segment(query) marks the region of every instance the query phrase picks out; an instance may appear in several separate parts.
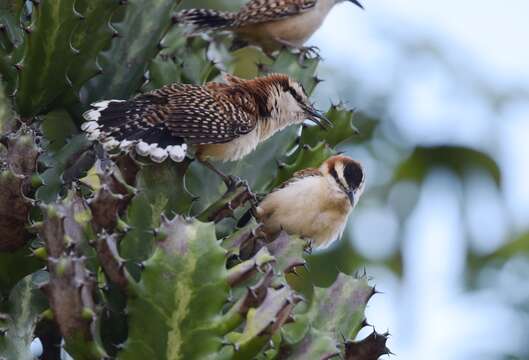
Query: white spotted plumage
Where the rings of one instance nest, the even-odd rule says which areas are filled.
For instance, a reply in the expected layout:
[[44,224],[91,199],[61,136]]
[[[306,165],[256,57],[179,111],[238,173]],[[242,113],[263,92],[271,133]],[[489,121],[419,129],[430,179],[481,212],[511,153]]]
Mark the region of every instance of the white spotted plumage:
[[244,80],[227,74],[225,83],[211,83],[201,86],[175,83],[136,97],[128,101],[118,100],[110,100],[94,103],[91,110],[84,113],[86,121],[80,128],[88,134],[88,139],[100,141],[106,150],[135,151],[138,155],[148,157],[155,162],[162,162],[168,159],[179,162],[185,158],[189,145],[193,145],[197,157],[201,160],[213,159],[224,161],[237,160],[254,150],[258,144],[289,125],[300,124],[307,118],[318,121],[324,118],[311,106],[301,85],[286,75],[273,74],[251,80]]

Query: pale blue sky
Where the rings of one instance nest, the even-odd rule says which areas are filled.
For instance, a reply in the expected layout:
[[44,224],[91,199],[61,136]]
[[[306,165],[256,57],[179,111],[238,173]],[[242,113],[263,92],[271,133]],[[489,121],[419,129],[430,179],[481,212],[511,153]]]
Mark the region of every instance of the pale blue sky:
[[[374,297],[368,310],[368,318],[381,332],[391,328],[390,348],[402,359],[457,360],[476,359],[501,359],[500,354],[520,352],[529,339],[527,315],[514,310],[507,301],[507,294],[527,300],[529,296],[522,286],[515,287],[516,273],[523,266],[529,275],[527,261],[514,259],[501,269],[488,271],[481,290],[465,291],[465,263],[466,245],[462,228],[469,228],[471,249],[487,255],[511,237],[529,227],[529,1],[455,0],[434,1],[404,0],[363,0],[367,11],[363,12],[351,4],[345,3],[334,9],[322,28],[308,43],[319,46],[325,61],[321,68],[322,78],[340,77],[340,82],[330,80],[321,84],[317,92],[321,102],[330,97],[336,100],[351,88],[350,105],[369,112],[377,95],[389,96],[386,118],[395,123],[395,131],[412,143],[430,144],[449,143],[470,146],[487,152],[497,160],[503,170],[504,180],[499,193],[489,179],[478,174],[461,183],[449,173],[432,174],[421,189],[402,188],[402,191],[419,191],[419,201],[404,229],[404,277],[402,282],[385,269],[371,268],[370,273],[385,294]],[[393,213],[385,204],[364,204],[353,215],[353,233],[358,251],[374,259],[392,251],[399,228]],[[384,170],[371,168],[368,160],[368,177],[373,182],[384,176]],[[503,101],[494,107],[492,100],[502,97]]]

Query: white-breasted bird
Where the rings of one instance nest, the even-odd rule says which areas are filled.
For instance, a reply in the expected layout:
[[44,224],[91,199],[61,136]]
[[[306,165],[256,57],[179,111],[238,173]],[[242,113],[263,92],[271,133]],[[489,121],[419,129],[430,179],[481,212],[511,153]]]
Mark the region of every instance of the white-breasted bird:
[[326,160],[318,169],[310,168],[295,173],[293,177],[272,191],[260,202],[255,210],[256,219],[263,224],[263,232],[272,239],[283,230],[290,234],[297,235],[310,239],[314,248],[325,248],[341,237],[347,222],[348,216],[356,205],[364,190],[365,174],[361,164],[347,156],[337,155]]

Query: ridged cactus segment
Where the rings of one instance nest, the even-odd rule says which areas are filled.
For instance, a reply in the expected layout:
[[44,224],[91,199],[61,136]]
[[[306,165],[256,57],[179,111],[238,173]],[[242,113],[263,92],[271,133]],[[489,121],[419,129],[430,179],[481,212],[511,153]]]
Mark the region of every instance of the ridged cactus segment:
[[306,90],[307,94],[311,94],[320,80],[315,77],[316,70],[320,60],[316,58],[312,59],[305,59],[301,64],[299,56],[287,50],[282,50],[271,65],[263,65],[261,70],[267,73],[273,73],[277,72],[289,74],[292,77],[300,82]]
[[336,153],[326,142],[320,142],[319,144],[313,147],[306,145],[301,146],[296,153],[292,155],[289,163],[284,163],[280,164],[276,179],[274,181],[272,187],[278,186],[288,179],[290,179],[295,172],[308,168],[317,168],[328,158]]
[[69,184],[73,181],[83,177],[86,172],[92,165],[94,160],[94,156],[93,152],[87,151],[90,146],[90,144],[84,135],[79,135],[67,140],[66,144],[61,149],[54,151],[49,151],[42,155],[39,160],[46,169],[40,176],[43,185],[37,189],[36,198],[47,203],[54,201],[58,198],[62,191],[65,184]]
[[235,218],[235,212],[238,208],[242,208],[251,202],[252,202],[255,196],[251,191],[246,183],[242,182],[241,183],[228,190],[222,197],[202,212],[197,218],[202,221],[212,221],[217,223],[227,218]]
[[23,49],[21,45],[23,43],[24,35],[23,25],[20,21],[24,7],[24,2],[12,0],[5,0],[0,2],[0,74],[5,85],[7,93],[11,95],[15,92],[18,78],[17,68],[15,66],[21,57]]
[[33,341],[35,328],[37,323],[40,319],[40,315],[47,307],[47,302],[46,298],[39,288],[42,283],[47,277],[47,273],[38,271],[26,277],[17,284],[12,290],[8,300],[2,308],[5,313],[0,312],[0,358],[23,360],[33,360],[34,358],[30,351],[30,345]]
[[140,282],[132,285],[137,296],[130,298],[128,303],[129,325],[129,337],[122,352],[118,355],[118,359],[200,359],[213,358],[221,346],[222,338],[216,325],[229,292],[225,262],[225,252],[217,241],[213,224],[207,224],[177,216],[172,220],[163,220],[159,232],[163,236],[157,241],[155,253],[145,262]]
[[[0,83],[0,136],[3,136],[8,133],[11,129],[13,123],[10,108],[5,92],[4,88],[2,83]],[[0,54],[0,62],[2,61]],[[0,74],[2,74],[1,69],[0,70]]]
[[169,28],[171,21],[171,13],[181,1],[169,0],[154,0],[150,1],[138,0],[129,0],[124,3],[124,14],[118,19],[113,19],[112,26],[116,31],[115,37],[111,43],[110,48],[101,52],[98,58],[98,62],[102,69],[102,73],[89,81],[84,87],[87,97],[83,100],[88,103],[101,99],[127,99],[139,89],[143,82],[143,78],[149,62],[160,50],[158,44]]
[[52,1],[44,1],[33,7],[32,24],[27,33],[24,46],[24,55],[22,61],[16,100],[18,111],[22,116],[31,116],[39,113],[46,109],[69,85],[67,80],[66,71],[75,54],[70,43],[72,33],[82,20],[82,16],[75,11],[75,0],[56,0]]
[[4,0],[0,2],[0,53],[7,53],[12,51],[14,47],[20,44],[23,40],[23,31],[20,20],[24,7],[24,2],[16,0]]
[[310,240],[301,239],[299,236],[290,236],[283,231],[275,240],[267,245],[267,247],[271,254],[275,257],[277,264],[277,268],[285,273],[296,272],[297,267],[304,266],[306,262],[303,257],[306,252],[310,251]]
[[348,341],[344,344],[345,348],[345,360],[377,360],[381,355],[392,354],[386,345],[389,333],[378,334],[375,330],[369,336],[359,341]]
[[[170,214],[174,213],[185,214],[189,212],[193,199],[192,195],[187,190],[184,183],[184,175],[188,166],[188,162],[174,163],[169,160],[160,165],[156,165],[151,163],[142,167],[138,175],[136,187],[140,193],[144,194],[152,205],[153,211],[154,219],[158,218],[163,212]],[[171,188],[171,192],[166,190]]]
[[149,91],[157,89],[165,85],[176,82],[182,82],[182,74],[181,65],[176,59],[171,56],[160,56],[160,55],[153,59],[149,66],[149,73],[148,82],[143,86],[142,90]]
[[[155,229],[160,225],[160,214],[188,214],[193,198],[186,190],[184,182],[184,173],[188,165],[186,162],[177,164],[167,161],[160,165],[138,163],[139,171],[136,176],[135,195],[127,209],[123,225],[130,229],[121,242],[120,253],[128,261],[127,266],[134,275],[138,275],[138,263],[152,256],[154,240],[156,233]],[[130,176],[125,173],[126,169],[122,168],[122,174],[125,179]]]
[[21,131],[4,138],[4,143],[7,147],[7,152],[5,160],[6,165],[6,169],[0,171],[0,231],[2,234],[0,241],[0,251],[14,250],[22,246],[28,241],[30,234],[26,229],[26,225],[31,207],[31,201],[28,197],[31,190],[31,179],[36,167],[36,160],[39,153],[39,149],[35,142],[35,138],[31,131],[19,130]]
[[307,126],[303,128],[300,140],[300,144],[303,145],[315,146],[323,140],[330,146],[334,148],[335,147],[346,140],[352,137],[360,131],[353,125],[354,111],[345,108],[341,105],[332,105],[326,114],[327,118],[333,123],[333,127],[329,129],[322,129],[316,126]]
[[344,351],[342,342],[344,338],[349,339],[354,338],[364,323],[364,311],[368,301],[374,293],[374,289],[369,286],[366,279],[359,279],[340,273],[334,283],[328,289],[315,287],[313,296],[305,312],[295,313],[296,322],[287,326],[283,332],[286,341],[281,350],[281,359],[293,359],[322,358],[326,358],[334,354],[338,355]]
[[370,286],[365,278],[357,279],[351,276],[340,273],[334,283],[328,288],[322,288],[316,287],[314,290],[314,296],[309,311],[306,315],[312,318],[312,326],[322,331],[331,333],[335,339],[340,339],[342,335],[347,338],[353,338],[359,330],[364,319],[364,311],[368,301],[374,293],[374,289]]
[[85,236],[85,230],[91,219],[90,212],[84,200],[72,192],[60,202],[43,207],[44,219],[41,235],[46,245],[48,256],[49,281],[45,289],[54,317],[65,340],[67,350],[75,359],[99,359],[105,355],[103,348],[97,341],[96,328],[95,302],[93,296],[96,284],[95,280],[85,267],[86,259],[81,250],[86,241]]
[[256,272],[264,270],[266,266],[275,261],[275,258],[271,255],[266,247],[263,247],[250,259],[242,262],[233,267],[228,270],[228,274],[227,278],[230,285],[235,286],[252,277]]
[[112,16],[120,6],[120,1],[114,0],[76,0],[75,5],[76,9],[83,18],[72,35],[71,41],[71,45],[77,54],[72,60],[67,71],[67,75],[72,87],[76,91],[89,79],[96,75],[101,69],[97,62],[97,57],[101,51],[109,47],[114,34],[109,25]]
[[121,215],[129,204],[132,197],[135,193],[135,189],[126,182],[121,171],[115,163],[104,163],[100,160],[97,160],[95,166],[96,173],[99,180],[99,186],[93,198],[89,200],[89,205],[92,212],[93,218],[92,222],[96,232],[100,232],[101,230],[112,231],[116,228]]
[[287,322],[294,308],[302,299],[286,285],[276,289],[272,287],[268,289],[264,300],[259,307],[250,309],[247,314],[246,322],[243,332],[239,335],[232,335],[231,339],[235,340],[233,344],[233,359],[250,359],[259,354],[270,340],[273,335]]
[[220,74],[220,70],[216,68],[214,62],[209,59],[207,55],[209,44],[200,38],[194,38],[189,41],[184,49],[185,53],[182,63],[182,71],[183,69],[182,77],[185,82],[200,84],[213,80],[216,76]]

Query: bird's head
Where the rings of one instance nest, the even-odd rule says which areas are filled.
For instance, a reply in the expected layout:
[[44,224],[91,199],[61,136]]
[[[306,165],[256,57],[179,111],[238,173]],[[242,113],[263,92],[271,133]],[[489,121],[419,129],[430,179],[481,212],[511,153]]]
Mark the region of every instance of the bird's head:
[[272,74],[264,77],[253,79],[254,89],[258,90],[261,96],[256,98],[262,105],[262,107],[265,111],[260,112],[262,116],[276,120],[281,127],[290,125],[299,124],[306,120],[312,121],[324,128],[333,126],[331,122],[327,119],[323,113],[318,110],[311,104],[307,95],[302,85],[297,81],[284,74]]
[[365,178],[365,174],[362,165],[349,157],[341,155],[333,156],[326,160],[320,167],[320,172],[336,183],[340,189],[346,193],[353,207],[356,205],[364,190]]

